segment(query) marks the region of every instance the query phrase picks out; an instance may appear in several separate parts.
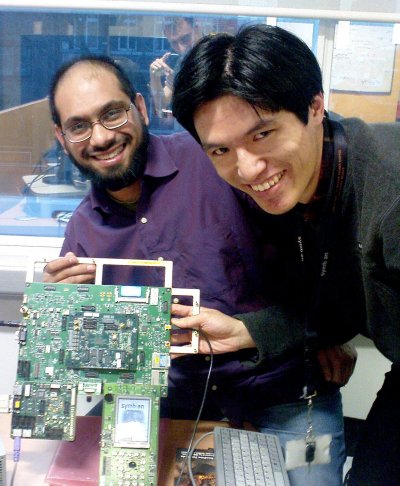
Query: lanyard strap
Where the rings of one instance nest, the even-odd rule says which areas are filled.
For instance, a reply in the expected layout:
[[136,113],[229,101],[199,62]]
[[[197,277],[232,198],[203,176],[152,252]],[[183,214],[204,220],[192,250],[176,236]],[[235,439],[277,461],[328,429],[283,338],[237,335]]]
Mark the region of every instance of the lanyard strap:
[[[316,319],[323,294],[325,289],[327,277],[329,270],[329,262],[330,254],[337,232],[342,196],[346,173],[347,157],[347,145],[344,130],[340,123],[329,121],[325,121],[331,125],[333,136],[333,155],[332,159],[333,167],[328,194],[328,207],[322,216],[321,227],[321,236],[319,254],[320,263],[317,267],[317,273],[312,279],[312,290],[310,300],[306,302],[306,306],[304,314],[305,344],[304,356],[305,360],[305,378],[304,397],[314,396],[316,392],[316,373],[318,372],[316,356],[318,337],[316,325]],[[306,276],[307,263],[304,251],[303,224],[298,226],[297,243],[304,281]]]

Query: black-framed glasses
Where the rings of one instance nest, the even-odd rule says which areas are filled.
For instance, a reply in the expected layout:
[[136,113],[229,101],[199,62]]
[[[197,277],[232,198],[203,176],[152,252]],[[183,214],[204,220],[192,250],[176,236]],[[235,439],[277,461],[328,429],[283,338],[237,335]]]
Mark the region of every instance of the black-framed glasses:
[[127,123],[128,119],[128,111],[132,109],[133,103],[131,103],[127,109],[123,108],[113,108],[107,111],[100,116],[99,119],[93,122],[83,121],[78,122],[66,128],[62,133],[67,140],[72,143],[78,143],[89,139],[92,135],[93,126],[100,123],[105,129],[112,130],[119,128]]

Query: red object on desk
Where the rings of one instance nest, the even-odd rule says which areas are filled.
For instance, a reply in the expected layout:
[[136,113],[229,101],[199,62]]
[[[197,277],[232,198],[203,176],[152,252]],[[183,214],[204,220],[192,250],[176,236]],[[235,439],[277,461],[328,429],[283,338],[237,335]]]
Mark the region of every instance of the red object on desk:
[[97,486],[99,482],[99,464],[100,448],[99,450],[101,427],[101,417],[89,416],[78,416],[76,426],[76,437],[75,441],[61,441],[57,449],[53,461],[48,471],[46,478],[46,482],[53,486]]

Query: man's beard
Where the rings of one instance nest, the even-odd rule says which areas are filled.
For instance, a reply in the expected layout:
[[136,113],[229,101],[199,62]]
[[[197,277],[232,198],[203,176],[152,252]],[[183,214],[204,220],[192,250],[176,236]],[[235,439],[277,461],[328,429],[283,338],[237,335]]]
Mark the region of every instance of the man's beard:
[[132,184],[143,176],[147,161],[147,152],[150,138],[148,128],[145,123],[142,122],[142,140],[132,155],[128,168],[121,168],[119,167],[111,168],[107,175],[103,175],[92,169],[84,167],[74,158],[72,154],[68,151],[68,155],[73,163],[78,169],[82,175],[92,182],[92,184],[98,188],[105,190],[116,191],[120,190]]

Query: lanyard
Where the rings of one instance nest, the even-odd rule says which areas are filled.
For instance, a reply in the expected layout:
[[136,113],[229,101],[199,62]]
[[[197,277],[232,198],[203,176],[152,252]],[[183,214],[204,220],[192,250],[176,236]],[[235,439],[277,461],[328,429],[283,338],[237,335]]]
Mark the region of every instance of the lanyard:
[[[328,272],[330,271],[329,264],[330,254],[333,244],[339,219],[343,189],[346,174],[347,150],[347,145],[343,128],[340,123],[329,121],[324,121],[331,126],[333,137],[333,153],[331,159],[333,165],[327,198],[327,207],[322,215],[321,228],[321,236],[319,248],[319,260],[316,273],[312,279],[312,286],[311,299],[307,302],[304,314],[305,344],[305,377],[304,398],[316,395],[316,368],[317,364],[315,356],[317,347],[317,331],[315,321],[326,284]],[[304,250],[303,224],[299,224],[297,235],[297,246],[303,275],[305,280],[307,265]]]

